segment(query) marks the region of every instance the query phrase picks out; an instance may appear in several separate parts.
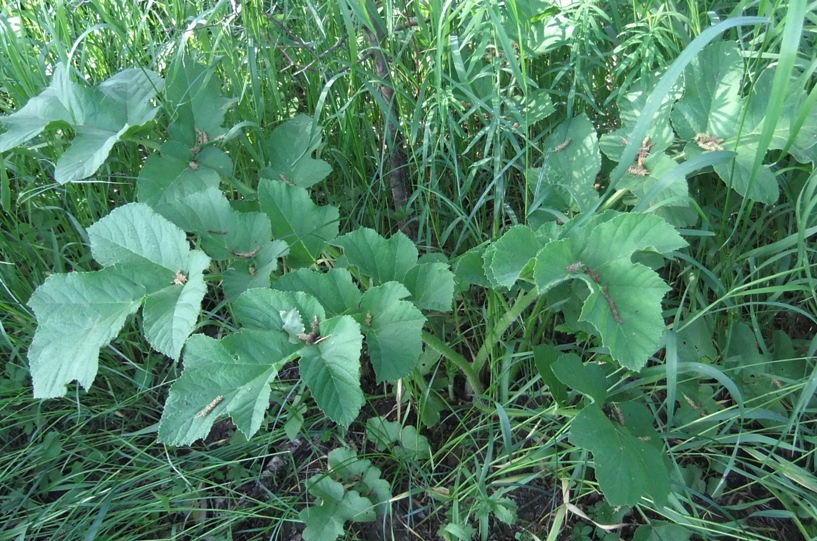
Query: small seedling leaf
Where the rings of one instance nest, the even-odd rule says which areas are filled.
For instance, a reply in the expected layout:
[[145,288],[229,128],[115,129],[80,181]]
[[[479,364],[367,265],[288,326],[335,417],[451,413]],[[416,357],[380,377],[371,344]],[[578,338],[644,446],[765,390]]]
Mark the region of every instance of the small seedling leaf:
[[236,319],[243,327],[264,330],[274,330],[282,332],[287,336],[285,327],[292,325],[286,322],[282,314],[290,314],[292,309],[296,309],[301,319],[301,327],[308,329],[316,319],[319,322],[324,320],[326,316],[322,306],[314,297],[302,292],[279,291],[267,289],[254,289],[246,292],[239,297],[233,307]]

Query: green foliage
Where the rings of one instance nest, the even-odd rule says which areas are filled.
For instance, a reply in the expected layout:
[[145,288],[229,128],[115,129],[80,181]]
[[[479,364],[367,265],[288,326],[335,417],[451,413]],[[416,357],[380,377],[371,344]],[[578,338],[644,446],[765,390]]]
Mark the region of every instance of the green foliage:
[[203,252],[189,249],[184,232],[142,204],[131,204],[117,209],[88,229],[93,256],[105,269],[86,273],[54,274],[36,290],[29,301],[39,323],[29,354],[35,397],[50,398],[65,395],[65,385],[76,379],[87,390],[96,376],[99,349],[116,337],[128,317],[142,306],[145,338],[157,350],[177,360],[185,341],[195,327],[206,290],[203,277],[210,260]]
[[[669,288],[652,269],[632,259],[635,254],[648,252],[666,255],[687,245],[672,227],[659,217],[653,215],[606,212],[583,225],[572,228],[554,229],[545,226],[536,232],[525,226],[514,227],[484,250],[482,271],[488,282],[495,287],[511,288],[520,278],[534,286],[536,295],[544,294],[563,282],[577,282],[582,285],[563,288],[550,296],[553,305],[557,294],[568,304],[562,309],[576,330],[584,329],[583,322],[589,324],[589,331],[597,334],[614,359],[627,368],[639,369],[658,347],[664,325],[661,313],[661,300]],[[457,273],[464,280],[472,281],[473,266],[457,266]]]
[[163,81],[157,74],[147,70],[132,69],[121,71],[92,89],[73,82],[65,65],[61,63],[55,67],[50,86],[18,111],[0,119],[9,130],[0,136],[0,152],[17,147],[29,141],[47,129],[71,128],[76,134],[69,149],[57,160],[54,179],[61,184],[81,180],[94,174],[104,162],[112,148],[118,141],[126,139],[142,126],[153,120],[158,110],[149,103],[162,88]]
[[[181,535],[227,537],[245,534],[245,516],[275,516],[279,536],[297,514],[300,495],[287,490],[249,510],[245,492],[229,488],[257,465],[240,461],[305,441],[299,431],[329,442],[326,417],[348,426],[369,398],[360,386],[361,362],[371,362],[378,386],[442,435],[431,444],[412,427],[378,418],[394,486],[406,473],[407,517],[450,515],[440,533],[447,538],[493,537],[499,522],[516,522],[516,492],[536,475],[564,490],[548,538],[564,537],[564,519],[583,510],[598,524],[640,523],[638,539],[712,537],[767,539],[758,517],[814,538],[813,460],[813,324],[814,136],[813,48],[800,34],[814,31],[803,1],[755,6],[769,24],[741,29],[738,42],[713,40],[726,28],[759,21],[753,17],[711,22],[742,6],[675,3],[510,2],[406,3],[392,10],[355,0],[308,9],[230,4],[60,5],[0,14],[0,70],[8,140],[34,128],[24,150],[0,160],[0,199],[7,242],[2,245],[0,334],[9,359],[0,377],[5,409],[16,413],[0,433],[14,477],[6,508],[11,536],[110,536],[133,500],[146,526],[131,538],[164,537],[155,527],[197,509]],[[301,515],[312,538],[350,536],[345,525],[384,512],[391,488],[351,455],[331,455],[328,475],[308,487],[319,502]],[[169,386],[158,437],[179,446],[206,436],[216,419],[229,414],[238,430],[232,439],[194,443],[206,454],[157,447],[151,428]],[[104,377],[71,409],[64,400],[41,405],[26,390],[26,349],[36,391],[59,397],[74,378],[87,388],[101,364]],[[156,89],[149,91],[135,73],[113,109],[102,111],[103,87],[134,65],[150,66],[167,79],[139,70]],[[69,120],[55,84],[60,69],[103,83],[94,87],[65,83],[88,121]],[[396,215],[384,195],[395,170],[408,174],[411,205]],[[93,183],[48,184],[45,179],[65,180],[64,158],[82,150],[76,174],[106,169]],[[54,527],[60,508],[110,492],[113,463],[122,497],[90,504]],[[129,109],[152,119],[154,94],[166,115],[157,122],[127,127]],[[574,524],[574,537],[618,538],[617,530]],[[135,197],[156,214],[124,220]],[[295,451],[293,477],[315,465]],[[144,450],[123,466],[122,446]],[[389,236],[399,221],[417,237]],[[386,30],[366,46],[361,29]],[[395,143],[383,134],[392,121],[402,139]],[[389,77],[371,63],[383,51]],[[200,55],[207,67],[185,59],[179,51]],[[653,510],[685,526],[656,522]],[[164,354],[185,363],[180,376]],[[596,508],[626,501],[614,514]],[[357,484],[368,471],[376,488]],[[396,147],[406,151],[406,161],[393,160]],[[131,232],[140,242],[119,245]]]
[[391,498],[391,487],[387,481],[380,478],[381,472],[367,460],[359,459],[354,451],[344,448],[337,448],[330,452],[327,457],[329,469],[328,473],[314,476],[307,481],[307,491],[318,500],[318,504],[300,511],[299,518],[307,525],[302,537],[307,541],[333,541],[344,534],[344,525],[347,521],[362,522],[371,522],[387,511],[388,502]]
[[426,437],[419,434],[416,428],[410,425],[403,426],[396,422],[391,422],[381,417],[374,417],[367,420],[366,427],[367,438],[375,442],[377,449],[382,451],[389,447],[398,457],[416,460],[429,460],[432,456],[432,450]]
[[[158,432],[162,441],[179,446],[206,436],[218,415],[229,414],[240,431],[249,438],[258,430],[269,403],[270,386],[283,363],[299,358],[300,374],[318,405],[333,421],[347,427],[357,416],[365,400],[360,385],[360,362],[364,336],[378,382],[397,380],[412,372],[422,352],[422,330],[426,320],[420,309],[450,310],[454,287],[453,275],[444,263],[419,263],[416,247],[402,233],[387,240],[367,228],[337,239],[337,208],[315,206],[305,189],[279,180],[261,179],[258,191],[259,211],[238,211],[218,188],[222,177],[229,175],[229,157],[211,142],[223,136],[223,111],[231,102],[221,98],[211,71],[198,65],[181,63],[170,76],[167,96],[175,116],[168,130],[171,140],[148,159],[139,176],[139,202],[118,208],[88,229],[93,257],[106,269],[92,273],[53,275],[29,301],[40,324],[29,352],[37,397],[60,397],[73,379],[87,389],[96,375],[98,350],[118,335],[126,320],[142,306],[143,334],[152,347],[178,361],[184,346],[185,370],[171,388]],[[186,340],[196,326],[206,288],[203,277],[213,261],[229,264],[222,274],[224,292],[231,301],[239,330],[217,341],[200,335]],[[306,186],[313,173],[324,177],[325,162],[302,160],[317,147],[309,117],[302,116],[283,125],[271,140],[277,148],[284,139],[296,146],[277,150],[278,167]],[[303,269],[278,279],[276,290],[268,289],[279,257],[286,256],[288,266],[312,266],[332,239],[344,249],[345,260],[372,284],[362,293],[345,270],[320,271]],[[281,162],[288,149],[302,153],[296,162]],[[185,232],[194,235],[201,250],[189,250]],[[215,107],[217,114],[199,118],[203,106]]]

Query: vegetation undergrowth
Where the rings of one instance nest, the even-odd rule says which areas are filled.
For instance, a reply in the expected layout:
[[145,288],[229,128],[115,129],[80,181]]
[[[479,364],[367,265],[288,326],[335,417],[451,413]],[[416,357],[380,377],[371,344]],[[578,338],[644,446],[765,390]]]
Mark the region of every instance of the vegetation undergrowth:
[[351,0],[325,3],[177,2],[108,4],[37,2],[0,7],[0,205],[3,209],[0,330],[4,344],[0,433],[0,539],[555,539],[811,539],[817,536],[817,483],[814,468],[817,329],[813,240],[817,230],[817,128],[814,23],[806,2],[403,2]]

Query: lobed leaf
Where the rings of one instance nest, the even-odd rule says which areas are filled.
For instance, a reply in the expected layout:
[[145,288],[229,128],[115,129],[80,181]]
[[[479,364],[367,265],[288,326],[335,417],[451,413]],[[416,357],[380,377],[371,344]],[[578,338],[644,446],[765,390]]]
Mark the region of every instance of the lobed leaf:
[[383,284],[390,281],[402,282],[409,270],[417,264],[418,254],[416,246],[405,234],[399,232],[387,240],[370,228],[361,228],[335,239],[334,244],[343,248],[344,254],[350,265],[356,266],[361,273],[372,278],[376,284]]
[[170,445],[187,445],[207,436],[214,422],[221,414],[228,413],[239,430],[248,438],[258,431],[269,404],[270,390],[269,385],[282,365],[293,358],[299,347],[289,343],[280,332],[243,329],[219,341],[203,335],[193,335],[184,347],[184,372],[171,387],[159,427],[159,440]]
[[422,329],[426,319],[412,303],[401,299],[409,296],[409,291],[399,282],[388,282],[382,285],[371,288],[363,294],[360,304],[361,312],[365,313],[368,324],[364,326],[368,350],[378,383],[400,379],[409,374],[415,367],[422,351]]
[[582,410],[572,423],[570,433],[570,439],[572,443],[593,453],[597,478],[599,485],[607,500],[613,506],[627,505],[632,506],[638,503],[643,496],[648,495],[659,508],[665,505],[670,491],[669,476],[660,451],[656,448],[632,435],[624,426],[611,422],[604,414],[600,406],[595,404]]
[[259,251],[250,258],[237,258],[232,261],[229,268],[224,271],[222,286],[225,294],[229,300],[234,302],[242,293],[248,290],[258,288],[268,288],[270,284],[270,276],[277,268],[277,258],[284,257],[288,252],[288,245],[282,241],[272,241],[263,244]]
[[324,309],[317,299],[306,293],[299,291],[294,292],[265,289],[254,289],[246,292],[239,296],[233,307],[234,314],[237,322],[244,327],[262,330],[272,330],[284,332],[284,327],[288,324],[281,314],[296,308],[301,318],[301,323],[304,328],[309,328],[314,320],[322,321],[326,318]]
[[152,153],[147,159],[137,179],[137,192],[139,202],[147,204],[164,217],[184,228],[184,216],[179,214],[177,207],[190,195],[210,189],[218,191],[222,175],[233,169],[229,157],[220,150],[212,147],[203,148],[195,158],[192,150],[179,141],[168,141],[162,145],[159,153]]
[[306,115],[301,114],[277,127],[270,136],[269,144],[270,150],[270,159],[269,166],[259,172],[260,177],[275,180],[281,180],[303,188],[308,188],[325,179],[331,172],[331,166],[323,160],[311,158],[313,154],[321,147],[321,140],[313,119]]
[[637,251],[653,251],[664,255],[687,246],[687,242],[680,236],[674,228],[658,216],[646,214],[621,213],[591,229],[586,238],[586,244],[579,252],[578,259],[590,267],[596,267],[618,259],[629,259]]
[[206,67],[200,64],[181,59],[173,64],[168,74],[165,98],[174,121],[168,128],[170,138],[192,147],[201,143],[201,133],[206,134],[207,141],[213,141],[227,132],[222,126],[226,110],[238,100],[234,98],[226,98],[221,95],[222,85],[215,75],[216,64]]
[[293,267],[309,266],[318,258],[325,245],[337,237],[339,213],[337,208],[330,206],[319,207],[314,205],[305,189],[288,185],[283,182],[265,179],[260,182],[258,193],[261,209],[271,220],[273,237],[289,242],[290,252],[286,262]]
[[582,114],[569,120],[557,127],[544,143],[544,147],[551,150],[541,168],[529,169],[526,174],[528,187],[532,190],[536,206],[547,206],[561,211],[568,209],[578,212],[587,211],[595,204],[599,197],[594,187],[597,175],[601,168],[601,158],[596,131],[587,116]]
[[[99,349],[117,336],[128,317],[137,311],[146,293],[146,286],[122,274],[116,266],[94,272],[50,275],[35,291],[28,302],[38,320],[38,326],[28,352],[29,365],[33,381],[34,397],[39,399],[59,397],[65,394],[67,385],[76,379],[85,390],[89,389],[97,373]],[[146,267],[145,272],[152,270]]]
[[207,289],[202,272],[210,265],[210,260],[203,252],[195,251],[190,254],[185,284],[173,284],[146,297],[143,309],[143,321],[145,337],[154,349],[177,361],[185,342],[195,328],[201,308],[201,304]]
[[434,262],[419,264],[413,267],[407,272],[403,282],[411,294],[412,301],[418,307],[422,309],[442,311],[450,311],[452,306],[455,285],[454,276],[447,263]]
[[541,246],[535,234],[529,227],[520,225],[511,228],[497,240],[487,247],[483,255],[485,274],[493,287],[511,288],[526,268],[530,266]]
[[143,265],[147,263],[153,264],[173,272],[187,269],[190,250],[184,231],[156,213],[145,204],[133,203],[114,209],[111,213],[88,228],[88,234],[94,259],[104,266],[119,265]]
[[88,88],[72,82],[63,64],[57,64],[50,86],[17,112],[2,118],[1,122],[9,127],[9,131],[0,136],[0,152],[16,147],[33,138],[52,125],[67,124],[77,133],[68,150],[57,160],[54,179],[61,184],[86,178],[95,173],[104,162],[113,146],[134,128],[146,124],[154,118],[157,110],[150,102],[163,85],[163,80],[156,74],[148,70],[130,69],[119,72],[95,88]]
[[357,416],[365,400],[360,385],[360,357],[363,337],[360,333],[359,326],[351,316],[340,316],[320,322],[320,335],[326,339],[304,349],[300,364],[301,377],[306,383],[321,410],[331,419],[346,428]]
[[302,269],[287,273],[280,277],[273,286],[274,289],[293,292],[302,291],[315,297],[324,308],[330,317],[343,314],[352,311],[357,311],[361,296],[361,292],[352,280],[351,274],[345,269],[334,268],[325,273]]

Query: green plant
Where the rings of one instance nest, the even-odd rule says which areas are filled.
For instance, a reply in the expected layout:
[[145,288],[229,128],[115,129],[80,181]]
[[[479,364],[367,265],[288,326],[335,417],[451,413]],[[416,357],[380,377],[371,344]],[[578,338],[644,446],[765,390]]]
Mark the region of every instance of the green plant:
[[[774,23],[703,50],[696,40],[666,72],[693,80],[694,87],[652,73],[668,65],[703,22],[695,4],[648,3],[617,4],[512,2],[507,4],[408,2],[402,5],[350,1],[312,11],[290,4],[269,8],[247,5],[233,14],[227,1],[193,14],[177,5],[171,18],[180,29],[177,57],[191,50],[214,62],[208,69],[177,63],[167,74],[168,91],[158,94],[167,113],[149,129],[127,132],[91,185],[47,182],[71,132],[49,129],[17,159],[0,162],[2,205],[9,210],[11,186],[21,205],[18,216],[3,216],[11,243],[4,247],[3,285],[11,294],[3,317],[11,358],[4,384],[23,390],[24,352],[35,321],[20,302],[45,275],[72,269],[97,269],[82,243],[103,254],[119,217],[164,227],[156,212],[189,235],[159,267],[116,258],[99,277],[116,276],[131,299],[114,318],[126,321],[117,341],[102,350],[100,380],[78,405],[76,415],[89,416],[128,395],[129,374],[140,393],[174,378],[175,418],[194,418],[185,437],[206,434],[209,420],[228,411],[249,432],[257,421],[275,431],[264,392],[283,405],[288,436],[316,430],[327,438],[324,421],[309,418],[307,387],[278,380],[267,341],[282,361],[301,357],[301,370],[343,359],[336,396],[353,397],[334,417],[351,417],[364,399],[351,358],[381,352],[379,381],[409,369],[396,394],[431,426],[458,415],[457,428],[419,457],[401,438],[422,442],[412,427],[382,423],[399,463],[415,465],[432,495],[463,479],[451,496],[450,535],[491,534],[490,518],[516,520],[506,499],[511,489],[532,479],[512,474],[537,467],[531,443],[547,441],[547,479],[570,480],[579,507],[600,487],[611,501],[636,502],[628,521],[650,524],[654,513],[702,533],[750,539],[771,535],[748,527],[763,513],[794,523],[806,537],[813,528],[813,497],[790,497],[812,483],[813,341],[804,338],[802,321],[813,321],[813,176],[807,138],[813,127],[810,48],[798,49],[805,3],[764,3],[757,8]],[[405,135],[406,169],[418,188],[412,197],[421,248],[455,254],[492,239],[456,260],[453,280],[444,256],[426,254],[390,285],[381,278],[400,274],[371,263],[371,251],[390,261],[410,246],[399,234],[387,240],[361,225],[383,232],[408,215],[383,213],[380,180],[387,178],[394,127]],[[152,43],[156,58],[137,63],[106,51],[98,37],[123,33],[118,24],[82,25],[69,55],[60,42],[73,15],[58,5],[41,70],[20,81],[39,81],[59,59],[94,81],[105,81],[124,65],[148,65],[161,72],[171,46]],[[616,254],[607,244],[627,245],[626,227],[669,231],[668,223],[684,230],[689,247]],[[648,279],[650,318],[621,312],[632,282],[613,280],[612,266]],[[389,82],[357,49],[367,29],[387,28],[378,44],[391,61]],[[235,370],[236,357],[260,359],[250,382],[231,390],[215,386],[208,376]],[[158,494],[169,513],[177,494],[193,508],[199,529],[207,491],[181,486]],[[611,442],[626,446],[635,484],[615,480],[609,458],[622,456]],[[55,291],[71,280],[62,277],[34,297],[38,318],[48,319]],[[186,362],[183,375],[146,349],[138,333]],[[416,288],[429,275],[444,276],[457,301]],[[83,226],[134,198],[126,177],[139,169],[138,200],[146,206],[126,206],[86,230]],[[396,308],[384,321],[411,333],[366,326],[372,305]],[[446,466],[463,433],[477,459]],[[740,124],[733,141],[709,131],[724,114]],[[5,84],[18,109],[40,85]],[[475,392],[470,414],[462,416],[459,369]],[[636,349],[619,346],[631,322],[645,323]],[[56,400],[30,430],[42,431],[61,408]],[[162,405],[152,403],[133,430],[155,422]],[[638,530],[647,536],[683,535],[655,524]],[[220,449],[221,422],[208,440],[193,448]],[[76,347],[83,330],[74,325],[59,338]],[[52,435],[42,446],[71,457],[71,439],[60,449]],[[188,314],[204,286],[204,317]],[[667,492],[663,470],[672,480],[669,506],[656,505]],[[422,372],[409,368],[425,340]],[[756,516],[729,505],[749,498]],[[46,485],[39,485],[41,509],[51,509]],[[76,305],[86,322],[103,312]],[[725,104],[707,103],[709,91],[729,97]],[[395,91],[393,101],[378,98],[385,82]],[[221,98],[221,77],[237,102]],[[774,206],[756,202],[781,189]],[[658,476],[643,480],[644,465],[655,466]],[[76,12],[104,10],[98,3],[85,3]],[[335,332],[337,319],[359,334]],[[591,261],[594,236],[604,255]],[[290,117],[269,136],[262,128]],[[73,314],[66,304],[51,325]],[[550,269],[557,284],[538,281]],[[609,125],[622,129],[596,140]],[[390,352],[405,353],[389,368]],[[16,493],[17,509],[32,508]],[[176,428],[165,418],[162,437]],[[147,34],[136,16],[137,39]],[[280,523],[294,511],[282,505]],[[591,451],[596,480],[586,466]],[[208,269],[193,273],[196,258]],[[272,290],[253,300],[252,290]],[[732,14],[755,6],[742,2]],[[709,40],[723,28],[705,30]],[[123,358],[128,370],[112,369]]]
[[320,504],[306,508],[300,512],[299,518],[307,525],[302,537],[307,541],[333,541],[344,533],[344,525],[347,521],[362,522],[373,522],[377,516],[386,514],[391,496],[391,488],[388,481],[380,478],[381,472],[367,460],[359,459],[353,450],[338,447],[329,453],[327,459],[329,470],[326,474],[316,475],[307,480],[307,491],[319,500]]
[[[455,279],[445,263],[418,261],[417,249],[402,233],[386,240],[370,229],[359,229],[337,239],[337,209],[314,206],[304,188],[328,174],[325,163],[310,156],[317,146],[310,120],[303,116],[277,129],[271,140],[275,147],[269,167],[262,171],[256,204],[260,211],[236,211],[218,187],[222,176],[230,178],[229,157],[213,144],[225,135],[220,114],[230,102],[218,95],[211,72],[194,64],[180,64],[169,77],[167,98],[175,115],[168,129],[171,139],[148,159],[138,178],[139,202],[120,207],[88,229],[91,252],[103,270],[51,276],[28,301],[40,323],[29,353],[36,398],[63,396],[66,384],[76,379],[87,390],[96,375],[98,350],[116,336],[129,316],[141,307],[144,336],[154,349],[178,360],[184,347],[185,371],[171,389],[159,431],[162,441],[181,445],[206,436],[216,416],[226,412],[247,437],[257,432],[269,403],[270,383],[284,363],[300,358],[301,375],[322,411],[341,425],[348,426],[357,415],[364,399],[359,380],[363,333],[378,382],[399,379],[411,373],[422,351],[421,332],[425,318],[420,310],[450,310]],[[200,334],[188,338],[196,326],[206,289],[205,274],[212,261],[228,263],[219,276],[239,329],[219,340]],[[284,255],[289,268],[315,264],[328,242],[343,248],[345,265],[354,270],[362,292],[347,269],[289,271],[268,288],[278,258]],[[184,232],[197,234],[200,249],[190,250]],[[278,174],[279,180],[265,178],[264,174]]]

